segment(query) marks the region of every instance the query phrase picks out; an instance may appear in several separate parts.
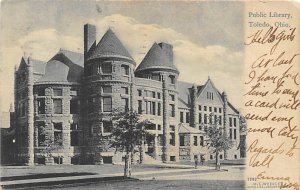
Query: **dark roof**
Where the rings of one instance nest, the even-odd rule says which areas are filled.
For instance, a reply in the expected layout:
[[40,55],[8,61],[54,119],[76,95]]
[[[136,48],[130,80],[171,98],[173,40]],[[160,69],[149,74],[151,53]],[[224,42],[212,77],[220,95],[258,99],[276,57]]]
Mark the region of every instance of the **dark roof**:
[[81,53],[71,51],[63,49],[59,49],[61,50],[57,53],[61,53],[63,54],[75,64],[80,66],[83,67],[84,67],[84,55]]
[[177,73],[179,73],[178,69],[176,67],[173,63],[173,55],[170,56],[167,48],[164,48],[162,44],[164,43],[156,44],[158,43],[154,43],[142,61],[138,66],[136,69],[136,72],[147,69],[166,69],[174,71]]
[[131,56],[120,40],[118,38],[111,29],[108,29],[108,30],[104,35],[100,41],[97,45],[95,49],[91,52],[89,58],[88,56],[88,60],[99,58],[105,58],[110,57],[123,58],[128,59],[134,62],[133,58]]
[[191,127],[187,125],[185,125],[181,123],[180,123],[178,128],[178,132],[181,134],[185,133],[192,134],[198,134],[203,133],[203,132],[195,128]]
[[46,62],[38,60],[32,59],[31,58],[31,63],[33,67],[33,72],[35,73],[44,74],[45,72],[45,70]]
[[44,74],[45,70],[46,62],[30,58],[26,57],[22,57],[20,66],[19,66],[18,70],[22,69],[25,65],[28,65],[28,59],[30,60],[30,64],[31,64],[33,68],[33,72],[35,73]]
[[188,88],[191,88],[193,84],[192,83],[182,82],[183,81],[179,81],[178,80],[177,85],[178,96],[181,101],[187,105],[190,105],[191,101],[190,103],[190,89]]
[[80,82],[83,72],[83,68],[84,62],[83,55],[79,53],[73,52],[66,50],[60,50],[56,55],[47,62],[45,69],[45,74],[44,76],[40,78],[38,82]]

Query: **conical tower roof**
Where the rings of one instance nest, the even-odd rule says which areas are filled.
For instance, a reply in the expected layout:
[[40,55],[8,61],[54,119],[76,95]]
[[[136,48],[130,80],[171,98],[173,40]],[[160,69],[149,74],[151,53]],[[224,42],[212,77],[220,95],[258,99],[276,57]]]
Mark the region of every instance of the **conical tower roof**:
[[177,73],[179,73],[178,69],[176,67],[173,63],[173,55],[172,46],[168,44],[164,43],[158,43],[160,44],[154,43],[142,61],[137,68],[136,71],[137,72],[150,69],[155,70],[171,70]]
[[126,49],[122,43],[111,29],[110,30],[109,28],[100,41],[97,45],[95,49],[93,50],[88,58],[88,60],[99,58],[110,58],[108,57],[124,58],[130,60],[134,62],[133,58],[131,57],[129,53]]

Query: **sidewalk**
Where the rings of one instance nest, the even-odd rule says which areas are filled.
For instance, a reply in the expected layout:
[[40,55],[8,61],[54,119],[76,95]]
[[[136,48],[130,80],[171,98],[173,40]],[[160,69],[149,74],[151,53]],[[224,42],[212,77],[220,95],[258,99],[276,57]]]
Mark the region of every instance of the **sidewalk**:
[[[92,175],[69,176],[65,177],[61,177],[41,178],[37,179],[17,180],[2,181],[0,185],[4,188],[15,188],[34,187],[59,185],[68,184],[74,184],[99,182],[114,181],[137,180],[150,179],[154,178],[151,176],[169,175],[181,173],[197,172],[204,171],[211,171],[212,167],[201,166],[196,169],[193,168],[193,166],[176,164],[160,164],[158,165],[136,165],[133,169],[132,178],[127,178],[123,177],[123,172],[112,172],[100,173]],[[157,167],[166,168],[168,169],[154,169]],[[155,168],[150,168],[150,170],[148,166]],[[82,166],[83,168],[86,166]]]

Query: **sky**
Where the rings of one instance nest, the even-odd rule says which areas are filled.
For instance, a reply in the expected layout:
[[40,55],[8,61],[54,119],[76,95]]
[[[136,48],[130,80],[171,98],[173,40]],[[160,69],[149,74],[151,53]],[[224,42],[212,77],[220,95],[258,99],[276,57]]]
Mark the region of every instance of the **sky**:
[[77,52],[83,53],[83,25],[87,23],[95,24],[97,29],[97,43],[109,27],[118,36],[138,65],[154,42],[166,42],[173,45],[174,55],[174,63],[180,71],[179,80],[201,85],[205,83],[209,76],[215,85],[221,92],[225,90],[230,100],[238,109],[242,108],[244,56],[243,43],[244,32],[243,20],[244,8],[242,2],[154,2],[128,1],[124,2],[92,1],[71,1],[45,0],[41,1],[23,0],[7,1],[1,1],[0,25],[0,111],[8,111],[10,105],[13,101],[13,79],[14,67],[18,66],[22,56],[30,56],[34,59],[49,61],[61,48]]

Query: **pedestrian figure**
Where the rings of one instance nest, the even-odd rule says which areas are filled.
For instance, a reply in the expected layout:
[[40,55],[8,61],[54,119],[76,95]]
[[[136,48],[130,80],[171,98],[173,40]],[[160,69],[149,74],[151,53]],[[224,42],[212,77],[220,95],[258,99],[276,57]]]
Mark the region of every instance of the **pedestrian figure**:
[[201,164],[203,167],[205,159],[203,155],[201,155]]
[[196,156],[194,156],[195,165],[195,169],[197,169],[198,161],[198,157]]

